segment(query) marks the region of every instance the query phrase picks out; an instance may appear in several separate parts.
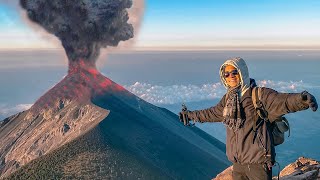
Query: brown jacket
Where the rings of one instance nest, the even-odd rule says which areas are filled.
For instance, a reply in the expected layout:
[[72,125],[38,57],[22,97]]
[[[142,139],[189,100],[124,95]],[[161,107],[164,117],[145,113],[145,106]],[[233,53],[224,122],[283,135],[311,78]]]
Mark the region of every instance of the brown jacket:
[[[252,127],[255,119],[259,119],[253,104],[251,95],[252,91],[251,86],[241,97],[240,102],[245,114],[245,121],[244,126],[235,133],[234,131],[227,128],[226,149],[227,158],[232,162],[236,162],[242,164],[251,164],[256,163],[261,164],[274,161],[275,156],[274,147],[271,142],[271,137],[269,132],[268,123],[266,123],[262,120],[258,120],[257,123],[262,122],[258,128],[258,132],[255,134]],[[288,113],[294,112],[306,109],[308,108],[308,104],[304,103],[300,93],[279,93],[273,89],[265,88],[261,88],[261,101],[265,107],[268,114],[268,119],[272,122],[278,117]],[[223,112],[226,101],[224,96],[217,105],[207,109],[188,112],[188,117],[197,122],[220,122],[224,120]]]

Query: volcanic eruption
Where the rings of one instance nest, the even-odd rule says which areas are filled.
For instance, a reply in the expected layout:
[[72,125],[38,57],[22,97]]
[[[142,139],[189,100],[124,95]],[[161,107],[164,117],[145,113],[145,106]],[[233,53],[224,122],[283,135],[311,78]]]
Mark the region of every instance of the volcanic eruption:
[[39,0],[20,0],[22,8],[26,10],[28,18],[33,22],[38,24],[48,32],[58,37],[67,55],[69,62],[69,68],[67,77],[58,85],[61,86],[53,89],[58,91],[50,94],[49,100],[43,97],[37,102],[33,108],[47,106],[52,107],[54,99],[64,97],[67,99],[81,98],[89,98],[94,94],[107,87],[114,87],[121,90],[121,87],[112,86],[112,82],[103,76],[97,71],[96,62],[102,47],[113,46],[117,46],[120,41],[124,41],[133,37],[133,26],[127,22],[129,18],[127,9],[132,6],[132,0],[101,0],[97,1],[85,0],[57,0],[53,1]]
[[[118,45],[120,41],[126,41],[134,36],[133,25],[128,23],[129,17],[127,10],[134,4],[130,0],[20,0],[21,7],[25,10],[29,19],[59,39],[67,55],[69,63],[68,74],[56,85],[36,101],[30,109],[5,119],[0,125],[0,178],[12,175],[21,178],[32,177],[36,179],[58,177],[82,179],[119,178],[129,177],[149,179],[150,177],[179,178],[188,177],[192,178],[211,177],[227,167],[228,162],[224,154],[224,145],[197,128],[186,128],[177,121],[178,117],[169,111],[152,105],[137,97],[99,72],[96,67],[96,62],[102,48]],[[34,172],[51,171],[40,175]],[[137,4],[143,5],[143,0],[138,0]],[[56,162],[48,167],[47,162]],[[193,158],[189,155],[193,153],[197,153]],[[87,174],[88,171],[97,173]],[[88,162],[85,165],[79,162]]]
[[[95,96],[101,95],[105,91],[123,91],[123,88],[102,75],[96,68],[96,62],[102,47],[113,46],[117,46],[120,41],[124,41],[133,37],[133,26],[127,22],[129,18],[127,9],[132,6],[132,0],[100,0],[96,1],[86,0],[56,0],[52,1],[42,0],[20,0],[21,7],[26,11],[28,19],[44,28],[49,33],[53,34],[59,39],[66,52],[69,63],[68,75],[59,83],[37,100],[25,116],[24,121],[17,134],[11,134],[7,139],[3,139],[2,143],[9,145],[16,141],[17,149],[10,149],[12,146],[1,148],[1,157],[3,162],[6,158],[6,166],[2,167],[4,173],[11,172],[11,168],[18,167],[43,154],[67,142],[71,139],[95,126],[100,121],[72,122],[72,119],[79,119],[87,111],[95,112],[93,117],[85,117],[91,119],[104,119],[109,112],[100,108],[89,105],[90,100]],[[80,107],[73,110],[57,116],[57,113],[66,106],[75,102],[81,103]],[[52,129],[44,133],[45,128],[51,120]],[[25,131],[31,127],[38,127],[37,132]],[[39,114],[46,120],[47,124],[43,124],[43,120],[39,120]],[[66,118],[67,113],[72,113],[73,118]],[[55,127],[63,133],[54,132]],[[65,118],[65,121],[57,121],[55,120]],[[62,138],[67,132],[69,134],[66,138]],[[48,144],[49,140],[54,142]]]

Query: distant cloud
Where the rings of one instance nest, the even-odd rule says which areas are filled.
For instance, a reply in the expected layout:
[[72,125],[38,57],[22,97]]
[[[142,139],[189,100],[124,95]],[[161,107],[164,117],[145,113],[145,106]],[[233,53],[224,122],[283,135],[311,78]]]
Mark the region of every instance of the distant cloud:
[[[128,90],[141,98],[153,104],[172,104],[186,102],[193,102],[213,99],[220,98],[226,93],[226,89],[224,87],[221,83],[208,84],[198,85],[180,85],[162,86],[139,82],[134,83],[136,84],[124,86]],[[283,81],[263,80],[257,82],[258,86],[262,87],[266,87],[274,89],[280,92],[301,92],[304,90],[316,89],[320,89],[320,86],[316,86],[311,84],[304,83],[303,81],[291,81],[287,82]],[[9,106],[4,104],[0,104],[0,117],[7,117],[19,112],[29,109],[33,104],[20,104],[13,106]]]
[[[161,86],[144,83],[136,82],[135,84],[124,87],[141,98],[151,103],[156,104],[171,104],[185,102],[189,102],[207,100],[218,98],[220,98],[226,93],[226,89],[224,87],[221,83],[208,84],[204,84],[199,86],[190,84],[191,85],[181,85]],[[306,89],[315,88],[320,88],[320,87],[314,86],[307,84],[302,81],[292,81],[286,82],[282,81],[262,80],[257,82],[258,86],[264,87],[268,87],[276,90],[280,92],[300,92]]]
[[304,90],[307,88],[312,88],[312,86],[305,83],[304,84],[302,80],[300,81],[293,81],[287,82],[281,81],[264,80],[258,81],[258,86],[271,88],[276,90],[280,92],[299,92]]
[[19,104],[15,106],[11,107],[6,106],[8,105],[0,104],[0,116],[7,117],[22,111],[24,111],[28,109],[33,105],[31,104]]
[[124,86],[131,92],[143,99],[151,103],[158,104],[172,104],[178,102],[182,102],[199,101],[209,99],[217,98],[222,96],[224,91],[224,87],[220,83],[212,84],[205,84],[200,86],[192,85],[183,85],[161,86],[144,83],[136,82],[135,84],[128,86]]

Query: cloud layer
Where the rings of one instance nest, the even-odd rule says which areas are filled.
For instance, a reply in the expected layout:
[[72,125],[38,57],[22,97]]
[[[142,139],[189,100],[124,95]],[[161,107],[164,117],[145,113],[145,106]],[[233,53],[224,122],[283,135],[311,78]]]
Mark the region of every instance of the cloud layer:
[[[162,86],[139,82],[134,83],[136,84],[131,85],[123,86],[131,92],[150,103],[158,105],[171,104],[186,102],[195,102],[220,98],[225,94],[226,90],[221,83],[208,84],[198,85],[180,85]],[[316,86],[299,81],[292,81],[288,82],[282,81],[262,80],[257,82],[258,86],[264,87],[268,87],[276,90],[280,92],[301,92],[304,90],[316,89],[320,89],[320,86]],[[29,109],[33,104],[19,104],[15,106],[9,106],[4,104],[0,104],[0,117],[7,117],[19,112]]]
[[[213,99],[220,98],[225,94],[226,90],[221,83],[208,84],[204,84],[199,86],[190,84],[191,85],[180,85],[162,86],[144,83],[140,82],[136,82],[135,84],[124,87],[141,98],[153,104],[172,104],[184,102],[193,102]],[[306,89],[314,88],[314,86],[307,84],[302,81],[292,81],[288,82],[280,81],[262,80],[257,82],[258,86],[271,88],[276,90],[280,92],[300,92]]]
[[13,106],[10,107],[6,105],[2,104],[0,104],[0,116],[7,117],[8,117],[19,112],[24,111],[28,109],[33,105],[31,104],[19,104],[15,106],[11,107]]

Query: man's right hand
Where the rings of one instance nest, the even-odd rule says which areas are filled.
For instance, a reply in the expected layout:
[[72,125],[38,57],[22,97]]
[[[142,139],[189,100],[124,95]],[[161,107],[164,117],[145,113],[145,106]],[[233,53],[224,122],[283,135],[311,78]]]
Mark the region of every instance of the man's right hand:
[[183,122],[183,116],[185,112],[184,111],[180,111],[182,112],[179,112],[179,118],[180,122]]
[[311,111],[316,111],[318,107],[318,105],[316,99],[313,95],[306,91],[303,91],[301,94],[303,102],[306,104],[310,105],[308,106],[313,110]]
[[179,116],[180,122],[183,122],[185,126],[189,124],[188,114],[187,116],[188,111],[186,110],[184,111],[179,112]]
[[189,122],[192,121],[188,116],[188,113],[191,111],[185,110],[180,112],[179,113],[179,118],[181,123],[182,121],[185,126],[190,126],[190,125],[194,126],[195,125],[194,123],[192,124]]

